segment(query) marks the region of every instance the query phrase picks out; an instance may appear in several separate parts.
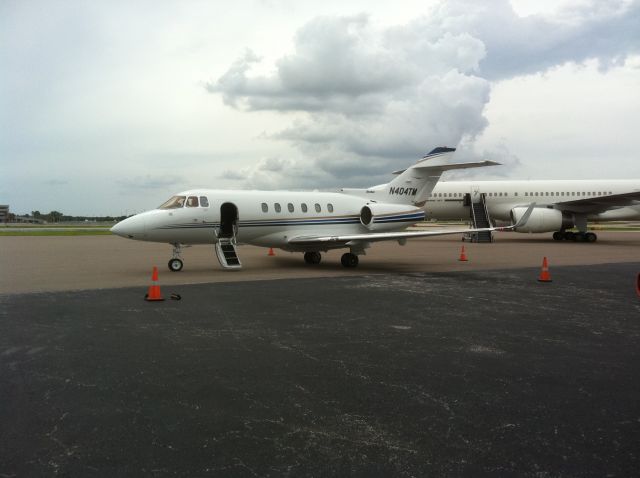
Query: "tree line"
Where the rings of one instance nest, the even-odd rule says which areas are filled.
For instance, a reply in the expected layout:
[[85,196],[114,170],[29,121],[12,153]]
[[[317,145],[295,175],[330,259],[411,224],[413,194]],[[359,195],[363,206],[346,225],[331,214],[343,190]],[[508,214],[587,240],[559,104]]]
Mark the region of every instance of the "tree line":
[[105,222],[121,221],[128,216],[74,216],[66,215],[58,211],[52,211],[46,214],[42,214],[41,212],[36,210],[31,212],[31,215],[27,214],[26,217],[32,217],[35,219],[52,223],[78,221],[82,222],[86,221]]

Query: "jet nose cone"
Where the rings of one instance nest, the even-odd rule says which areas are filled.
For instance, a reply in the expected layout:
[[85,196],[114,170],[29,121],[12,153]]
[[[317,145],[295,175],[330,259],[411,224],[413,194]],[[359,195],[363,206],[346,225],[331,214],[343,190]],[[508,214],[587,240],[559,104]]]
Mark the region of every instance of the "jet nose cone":
[[123,237],[133,239],[141,239],[145,232],[145,221],[143,217],[134,216],[123,220],[113,226],[110,230],[113,234]]

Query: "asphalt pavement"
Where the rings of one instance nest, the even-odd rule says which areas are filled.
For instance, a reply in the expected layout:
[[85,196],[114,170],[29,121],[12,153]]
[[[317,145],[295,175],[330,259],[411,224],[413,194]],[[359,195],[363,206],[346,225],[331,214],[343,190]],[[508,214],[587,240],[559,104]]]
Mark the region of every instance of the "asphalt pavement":
[[177,292],[183,300],[145,303],[143,287],[0,295],[0,476],[539,476],[634,476],[640,468],[640,298],[634,289],[640,262],[551,268],[553,283],[538,283],[539,269],[429,273],[410,273],[186,285],[161,285],[164,297]]

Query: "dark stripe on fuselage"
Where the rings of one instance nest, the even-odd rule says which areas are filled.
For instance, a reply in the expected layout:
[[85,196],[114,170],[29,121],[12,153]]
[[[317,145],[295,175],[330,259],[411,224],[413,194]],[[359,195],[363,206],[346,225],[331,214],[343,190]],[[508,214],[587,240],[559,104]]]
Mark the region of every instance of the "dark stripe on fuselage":
[[[312,218],[304,219],[300,218],[288,219],[277,219],[255,220],[239,221],[237,226],[246,228],[251,227],[297,226],[331,225],[360,224],[360,220],[359,216],[349,216],[351,217],[329,218]],[[390,215],[378,217],[374,218],[374,223],[380,223],[407,222],[414,223],[424,219],[425,212],[399,215],[394,216]],[[219,227],[220,223],[184,223],[182,224],[173,224],[155,228],[158,229],[205,229]]]

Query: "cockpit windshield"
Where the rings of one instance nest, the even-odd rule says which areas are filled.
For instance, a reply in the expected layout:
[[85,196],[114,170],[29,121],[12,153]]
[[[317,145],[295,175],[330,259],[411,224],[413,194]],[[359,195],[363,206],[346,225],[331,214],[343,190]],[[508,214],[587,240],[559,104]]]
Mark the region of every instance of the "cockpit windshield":
[[172,209],[181,208],[183,207],[185,202],[186,196],[174,196],[157,208],[160,209]]

